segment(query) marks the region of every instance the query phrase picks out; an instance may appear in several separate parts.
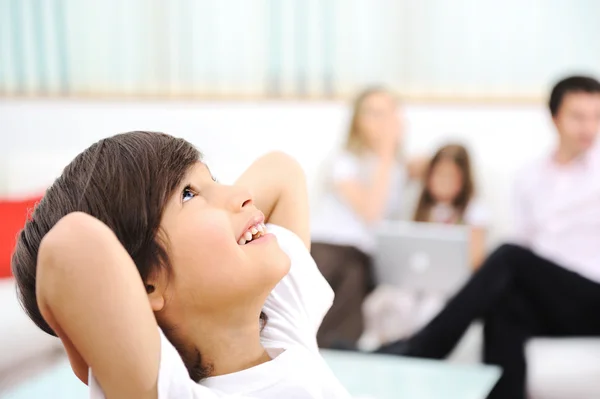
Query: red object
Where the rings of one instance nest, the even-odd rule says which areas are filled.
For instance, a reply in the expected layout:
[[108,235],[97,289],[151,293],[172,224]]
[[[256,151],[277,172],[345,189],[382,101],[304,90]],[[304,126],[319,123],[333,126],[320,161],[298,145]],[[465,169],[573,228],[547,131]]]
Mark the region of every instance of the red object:
[[23,228],[26,221],[36,203],[40,201],[41,197],[36,195],[36,197],[19,200],[4,200],[0,199],[0,278],[12,277],[10,262],[13,251],[16,244],[16,238],[19,231]]

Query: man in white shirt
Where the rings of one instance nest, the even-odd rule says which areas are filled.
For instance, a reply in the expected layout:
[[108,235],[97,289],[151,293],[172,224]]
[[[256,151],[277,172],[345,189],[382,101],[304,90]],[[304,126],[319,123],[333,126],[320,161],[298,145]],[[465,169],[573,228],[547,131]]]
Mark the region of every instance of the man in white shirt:
[[381,348],[379,352],[421,357],[440,358],[447,356],[474,319],[482,318],[485,326],[484,362],[503,367],[503,375],[489,398],[522,399],[526,397],[526,361],[524,351],[524,343],[533,336],[600,336],[600,143],[597,138],[600,127],[600,82],[592,78],[576,76],[561,80],[553,89],[549,101],[550,112],[558,133],[558,145],[552,153],[522,171],[516,181],[516,238],[514,244],[505,244],[490,255],[481,268],[465,286],[427,326],[407,341],[399,341]]

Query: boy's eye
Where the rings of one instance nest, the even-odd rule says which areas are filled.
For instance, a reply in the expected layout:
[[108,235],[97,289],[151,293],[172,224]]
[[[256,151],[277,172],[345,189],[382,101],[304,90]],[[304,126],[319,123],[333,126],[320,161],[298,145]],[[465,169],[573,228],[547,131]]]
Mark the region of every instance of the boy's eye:
[[196,194],[190,187],[186,187],[182,192],[182,201],[185,202],[189,201],[190,200],[196,196]]

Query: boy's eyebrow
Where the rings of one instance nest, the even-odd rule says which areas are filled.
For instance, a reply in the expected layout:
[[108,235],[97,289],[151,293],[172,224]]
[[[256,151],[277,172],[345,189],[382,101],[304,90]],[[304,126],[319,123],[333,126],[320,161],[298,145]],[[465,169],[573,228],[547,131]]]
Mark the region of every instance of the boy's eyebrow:
[[204,168],[208,173],[210,177],[213,181],[217,182],[217,180],[210,167],[206,161],[199,161],[199,162]]
[[213,179],[213,176],[208,166],[205,162],[201,161],[197,161],[194,165],[190,166],[184,175],[182,179],[180,184],[178,185],[178,189],[181,190],[187,185],[188,185],[193,176],[199,174],[201,170],[205,170]]

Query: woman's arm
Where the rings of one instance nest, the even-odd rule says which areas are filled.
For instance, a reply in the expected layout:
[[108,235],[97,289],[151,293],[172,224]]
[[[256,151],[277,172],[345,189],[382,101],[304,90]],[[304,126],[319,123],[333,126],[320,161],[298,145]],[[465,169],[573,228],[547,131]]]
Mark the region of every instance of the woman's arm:
[[72,213],[61,219],[42,241],[38,255],[37,286],[38,303],[43,316],[64,342],[77,375],[83,380],[87,381],[87,366],[91,367],[107,398],[157,398],[157,383],[160,355],[160,337],[144,286],[133,262],[110,229],[98,220],[84,213]]
[[395,159],[392,152],[388,155],[378,157],[376,166],[367,183],[361,182],[355,179],[342,180],[335,183],[335,188],[338,193],[365,222],[370,223],[379,221],[383,216],[388,198],[389,194],[390,179]]
[[428,167],[430,162],[430,158],[426,156],[417,156],[410,158],[407,162],[407,172],[409,179],[414,180],[422,180]]
[[241,175],[235,184],[247,188],[251,191],[255,205],[265,214],[268,222],[282,226],[292,231],[302,239],[307,248],[310,248],[309,207],[306,180],[302,167],[292,157],[280,152],[272,152],[261,157],[257,160]]
[[[394,154],[390,153],[388,157],[384,156],[380,156],[376,167],[367,184],[362,184],[355,180],[342,181],[337,183],[336,187],[340,195],[349,203],[352,208],[362,219],[368,223],[377,222],[383,217],[387,200],[389,195],[389,184],[391,171],[396,159]],[[407,163],[407,173],[410,180],[422,180],[430,160],[426,157],[416,157],[411,159]]]

